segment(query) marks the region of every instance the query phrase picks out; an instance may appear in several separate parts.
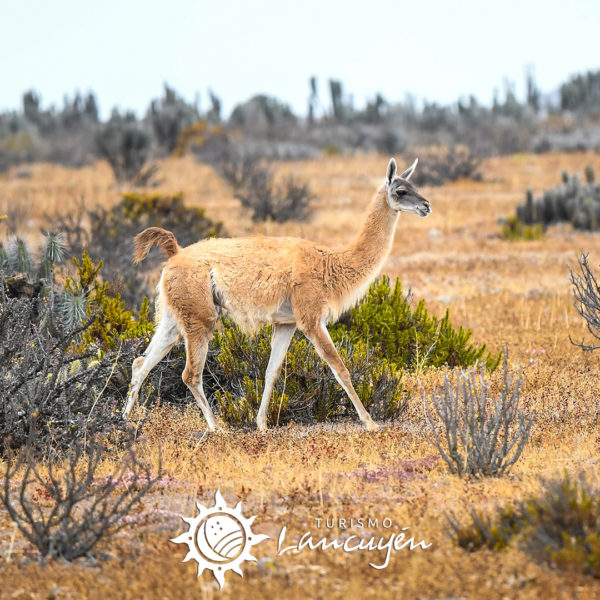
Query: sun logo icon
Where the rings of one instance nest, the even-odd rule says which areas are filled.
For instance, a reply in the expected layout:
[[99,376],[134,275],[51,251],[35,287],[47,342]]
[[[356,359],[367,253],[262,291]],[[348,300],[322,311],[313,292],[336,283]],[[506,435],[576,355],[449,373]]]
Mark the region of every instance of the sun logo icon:
[[182,519],[189,524],[189,530],[169,541],[180,544],[187,544],[189,550],[182,562],[192,559],[198,563],[198,577],[202,574],[205,569],[211,570],[221,589],[224,584],[225,571],[231,570],[243,577],[240,566],[243,561],[256,561],[255,557],[250,554],[251,547],[270,537],[263,534],[254,534],[251,530],[255,515],[246,519],[241,512],[242,502],[240,501],[233,509],[228,507],[219,490],[214,495],[215,502],[213,507],[208,508],[196,502],[199,513],[196,517]]

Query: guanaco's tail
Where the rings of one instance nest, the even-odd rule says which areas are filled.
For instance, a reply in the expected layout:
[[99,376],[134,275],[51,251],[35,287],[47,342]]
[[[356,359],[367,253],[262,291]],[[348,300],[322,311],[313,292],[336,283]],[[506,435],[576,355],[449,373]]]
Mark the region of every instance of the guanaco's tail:
[[134,237],[134,249],[133,262],[137,264],[145,259],[153,244],[157,244],[165,254],[169,258],[173,256],[179,252],[180,248],[173,233],[164,229],[157,227],[149,227]]

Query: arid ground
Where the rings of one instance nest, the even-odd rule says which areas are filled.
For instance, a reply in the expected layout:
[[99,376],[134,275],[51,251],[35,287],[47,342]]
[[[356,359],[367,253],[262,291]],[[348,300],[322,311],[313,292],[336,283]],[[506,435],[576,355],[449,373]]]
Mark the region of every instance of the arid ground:
[[[600,154],[509,155],[482,163],[482,182],[464,181],[420,190],[431,201],[433,212],[427,219],[402,214],[385,273],[400,277],[415,299],[424,298],[433,315],[450,309],[452,323],[473,329],[473,339],[495,352],[508,345],[511,369],[524,371],[522,406],[537,413],[533,431],[520,461],[503,478],[463,479],[450,474],[429,438],[416,376],[406,376],[405,385],[413,391],[410,408],[401,422],[384,423],[379,433],[365,433],[357,422],[276,428],[263,435],[249,430],[205,436],[205,425],[194,404],[183,412],[167,405],[155,407],[140,437],[142,452],[155,460],[161,447],[164,478],[140,508],[134,524],[101,546],[101,559],[40,565],[33,550],[13,528],[5,512],[0,509],[0,598],[471,598],[600,598],[600,580],[538,564],[517,548],[469,553],[452,545],[445,515],[468,514],[473,507],[484,509],[535,493],[540,487],[539,478],[586,471],[592,481],[600,482],[599,353],[585,353],[568,341],[586,335],[585,325],[574,308],[568,265],[576,265],[578,252],[589,252],[592,266],[600,264],[600,235],[576,232],[568,225],[551,227],[541,240],[512,242],[500,239],[498,217],[511,215],[529,187],[538,192],[559,182],[562,170],[581,172],[588,163],[600,174]],[[208,166],[196,164],[192,158],[170,159],[159,164],[164,192],[184,191],[186,203],[206,207],[208,217],[223,221],[228,234],[298,235],[334,245],[350,238],[360,225],[365,206],[384,177],[388,157],[370,155],[350,157],[333,156],[305,162],[280,164],[277,172],[307,179],[317,196],[314,219],[307,223],[253,225],[229,189]],[[30,178],[16,177],[14,171],[0,176],[0,211],[19,223],[20,233],[33,243],[47,215],[67,210],[83,197],[86,203],[108,205],[119,200],[108,165],[100,163],[92,167],[73,170],[51,165],[32,165]],[[219,488],[230,507],[242,498],[244,515],[257,515],[252,530],[272,536],[253,549],[259,563],[243,563],[244,578],[229,572],[222,592],[209,570],[197,579],[194,561],[181,563],[187,548],[168,541],[187,529],[177,515],[194,516],[196,501],[212,506],[214,491]],[[386,552],[300,551],[277,555],[277,539],[283,526],[288,527],[284,545],[292,545],[305,531],[332,539],[354,533],[387,537],[407,526],[414,539],[432,544],[429,548],[394,552],[386,569],[374,569],[369,563],[382,564]],[[349,530],[317,528],[317,519],[369,518],[393,522],[391,529]],[[443,373],[432,370],[420,375],[426,389],[440,381]]]

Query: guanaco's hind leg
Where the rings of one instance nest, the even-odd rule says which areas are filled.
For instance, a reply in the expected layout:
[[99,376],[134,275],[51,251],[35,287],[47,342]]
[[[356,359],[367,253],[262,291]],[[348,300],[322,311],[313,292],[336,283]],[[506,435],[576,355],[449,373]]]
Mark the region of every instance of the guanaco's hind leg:
[[181,337],[172,313],[165,307],[159,324],[155,332],[149,345],[143,355],[134,360],[132,366],[132,376],[127,404],[123,414],[124,419],[128,417],[138,397],[141,386],[152,369],[166,356],[173,346],[179,342]]
[[327,362],[338,382],[342,387],[352,402],[357,412],[360,419],[369,431],[375,431],[379,428],[367,412],[353,387],[349,373],[339,355],[324,323],[320,322],[309,327],[301,327],[302,331],[308,338],[314,346],[317,352],[322,359]]
[[259,430],[264,431],[267,427],[267,418],[266,416],[274,385],[278,377],[290,343],[296,329],[296,324],[274,324],[273,333],[271,343],[271,353],[265,375],[265,383],[260,406],[257,417],[257,425]]
[[208,346],[217,320],[217,314],[213,299],[209,272],[187,271],[181,271],[172,273],[165,271],[164,280],[164,287],[167,292],[169,304],[182,328],[186,347],[186,366],[182,375],[182,379],[192,393],[197,404],[202,411],[209,429],[214,432],[218,425],[212,410],[204,393],[202,376],[208,350]]
[[186,337],[186,356],[187,354],[186,366],[182,375],[182,379],[192,393],[198,406],[201,410],[207,423],[209,430],[215,431],[219,426],[212,410],[203,390],[203,379],[202,375],[206,359],[209,344],[212,334],[212,329],[200,336]]

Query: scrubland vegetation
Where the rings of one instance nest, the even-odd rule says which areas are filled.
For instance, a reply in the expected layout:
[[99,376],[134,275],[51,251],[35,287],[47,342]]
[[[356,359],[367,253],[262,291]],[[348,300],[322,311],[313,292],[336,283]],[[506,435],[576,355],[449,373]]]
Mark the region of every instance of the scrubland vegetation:
[[[473,101],[452,107],[389,105],[379,97],[362,112],[352,108],[339,82],[331,82],[332,114],[320,117],[314,97],[305,123],[276,100],[257,96],[224,120],[216,96],[204,114],[168,89],[143,119],[117,114],[100,124],[92,95],[59,110],[43,110],[35,93],[25,96],[23,114],[0,116],[6,170],[0,176],[0,564],[0,588],[17,598],[119,597],[354,597],[585,598],[600,597],[600,555],[598,354],[590,351],[600,334],[600,242],[594,235],[599,155],[591,150],[534,154],[525,150],[565,148],[550,128],[569,119],[571,133],[595,120],[597,82],[593,73],[565,83],[553,114],[532,83],[522,104],[509,92],[488,109]],[[176,346],[147,379],[131,422],[122,421],[133,359],[144,351],[154,330],[152,297],[163,257],[152,252],[143,269],[131,266],[132,236],[149,225],[172,229],[182,245],[209,236],[258,234],[303,236],[329,245],[344,242],[358,229],[369,199],[381,183],[389,151],[417,153],[420,141],[421,190],[434,209],[426,220],[402,214],[389,260],[362,302],[329,330],[351,373],[357,392],[382,430],[369,434],[362,429],[337,382],[303,337],[296,333],[271,401],[268,432],[257,434],[254,423],[269,354],[270,329],[244,335],[223,313],[209,352],[204,383],[209,400],[226,425],[224,433],[210,434],[182,379],[184,348]],[[195,563],[182,563],[182,548],[168,541],[184,530],[179,516],[194,516],[195,500],[208,505],[219,487],[229,505],[243,499],[245,515],[257,515],[253,530],[273,537],[253,548],[259,562],[242,564],[244,579],[229,573],[221,592],[209,572],[197,579]],[[392,533],[408,526],[415,537],[432,545],[423,551],[393,553],[388,568],[373,570],[365,553],[308,552],[277,554],[276,540],[283,525],[290,541],[306,532],[343,538],[348,529],[317,530],[316,519],[367,518],[392,520]],[[553,190],[560,173],[585,173],[585,185],[570,174]]]

